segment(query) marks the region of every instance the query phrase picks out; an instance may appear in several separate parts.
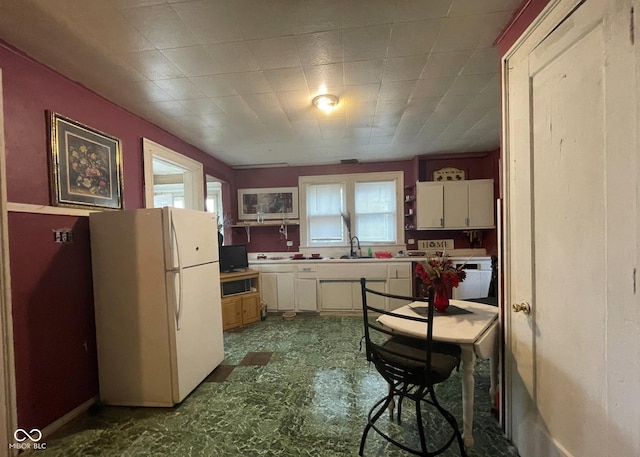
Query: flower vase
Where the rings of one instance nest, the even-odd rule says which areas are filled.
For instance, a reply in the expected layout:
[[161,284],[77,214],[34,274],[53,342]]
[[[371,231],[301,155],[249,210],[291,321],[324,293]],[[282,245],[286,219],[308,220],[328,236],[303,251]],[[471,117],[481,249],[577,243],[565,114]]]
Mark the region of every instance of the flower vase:
[[449,300],[445,286],[435,286],[434,289],[434,309],[439,312],[445,312],[449,305]]

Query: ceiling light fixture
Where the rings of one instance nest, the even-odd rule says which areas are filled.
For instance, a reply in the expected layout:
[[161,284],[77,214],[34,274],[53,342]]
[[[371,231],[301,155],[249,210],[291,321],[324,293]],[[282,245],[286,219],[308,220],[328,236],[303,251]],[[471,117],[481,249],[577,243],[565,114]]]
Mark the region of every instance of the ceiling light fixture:
[[339,101],[338,97],[334,95],[328,94],[322,94],[324,95],[319,95],[315,97],[312,101],[314,106],[328,114],[336,107]]

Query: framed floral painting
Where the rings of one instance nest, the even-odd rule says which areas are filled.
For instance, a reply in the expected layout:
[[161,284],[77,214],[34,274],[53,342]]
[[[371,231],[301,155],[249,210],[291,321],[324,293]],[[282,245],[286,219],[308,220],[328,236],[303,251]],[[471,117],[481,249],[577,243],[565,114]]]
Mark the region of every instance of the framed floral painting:
[[121,143],[119,139],[101,132],[55,113],[49,112],[50,132],[50,164],[52,203],[55,206],[79,207],[93,209],[123,209],[122,180],[122,160]]

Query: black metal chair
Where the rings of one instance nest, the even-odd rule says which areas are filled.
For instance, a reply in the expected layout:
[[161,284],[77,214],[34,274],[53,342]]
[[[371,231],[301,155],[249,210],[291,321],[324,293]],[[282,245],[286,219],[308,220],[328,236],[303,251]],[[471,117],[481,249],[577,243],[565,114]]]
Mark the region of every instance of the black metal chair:
[[[462,437],[455,417],[440,404],[436,397],[434,386],[448,379],[453,371],[459,366],[461,349],[456,345],[432,341],[433,305],[433,290],[429,289],[428,297],[407,297],[379,292],[366,287],[366,278],[361,278],[362,301],[367,360],[375,365],[376,369],[389,385],[388,393],[373,405],[368,414],[368,420],[361,439],[359,453],[362,457],[368,433],[372,429],[389,442],[412,454],[426,457],[441,454],[457,440],[461,456],[467,457]],[[420,444],[420,448],[413,447],[404,439],[402,443],[376,424],[386,410],[393,407],[397,396],[397,422],[401,424],[402,401],[406,398],[414,402],[416,421]],[[406,316],[369,305],[367,295],[372,295],[411,302],[420,301],[426,304],[426,317]],[[444,418],[450,429],[450,435],[442,445],[442,431],[438,430],[439,446],[436,450],[431,442],[429,447],[422,417],[422,408],[424,404],[431,405]],[[426,323],[424,338],[399,335],[381,325],[370,313],[384,314],[397,318]],[[393,418],[393,408],[389,417]]]

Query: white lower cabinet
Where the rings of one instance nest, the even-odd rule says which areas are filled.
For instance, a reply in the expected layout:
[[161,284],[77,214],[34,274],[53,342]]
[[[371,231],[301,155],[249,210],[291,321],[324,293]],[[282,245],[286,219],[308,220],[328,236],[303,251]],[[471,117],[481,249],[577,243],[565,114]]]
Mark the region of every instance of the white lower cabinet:
[[[320,280],[320,293],[322,306],[322,310],[362,310],[362,302],[361,285],[359,281],[349,280]],[[386,308],[385,298],[370,294],[367,298],[369,306],[373,306],[382,309]],[[367,281],[367,288],[381,292],[385,292],[386,281],[382,280]]]
[[317,311],[317,283],[316,279],[297,279],[296,282],[296,293],[295,293],[297,309],[300,311]]
[[269,311],[287,311],[295,309],[294,293],[295,291],[295,272],[268,272],[262,271],[261,278],[262,283],[261,288],[262,298],[267,304]]
[[[269,311],[362,311],[362,303],[360,277],[365,277],[369,288],[382,292],[405,296],[410,296],[412,291],[412,281],[411,262],[352,262],[344,263],[312,262],[308,261],[303,264],[293,265],[284,263],[260,265],[261,277],[261,296],[268,306]],[[381,309],[395,309],[407,303],[404,301],[369,295],[367,303]],[[259,265],[252,265],[257,269]]]
[[[412,296],[412,263],[395,263],[388,265],[388,293],[403,296]],[[409,301],[394,299],[389,299],[387,306],[389,310],[393,310],[409,303]]]

